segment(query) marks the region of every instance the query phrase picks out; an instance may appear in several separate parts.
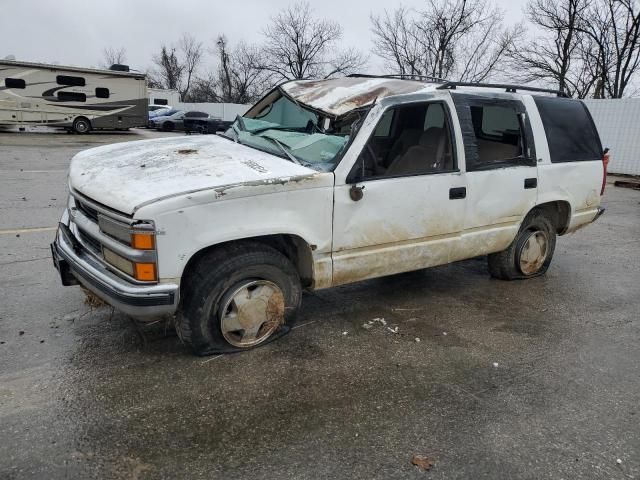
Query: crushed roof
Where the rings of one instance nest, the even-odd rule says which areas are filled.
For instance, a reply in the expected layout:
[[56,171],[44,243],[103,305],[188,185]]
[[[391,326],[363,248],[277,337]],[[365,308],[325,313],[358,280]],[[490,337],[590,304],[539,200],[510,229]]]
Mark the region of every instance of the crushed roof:
[[370,105],[378,100],[389,96],[413,93],[429,88],[429,84],[418,81],[379,77],[342,77],[342,78],[319,80],[302,80],[287,82],[280,87],[285,93],[300,103],[333,116],[340,116],[354,109]]

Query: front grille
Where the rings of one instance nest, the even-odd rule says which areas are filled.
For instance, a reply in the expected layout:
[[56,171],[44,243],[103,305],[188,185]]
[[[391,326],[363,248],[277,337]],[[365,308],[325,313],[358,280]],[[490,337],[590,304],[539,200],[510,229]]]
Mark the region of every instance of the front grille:
[[75,198],[75,203],[77,208],[81,210],[86,216],[90,218],[96,222],[98,222],[98,211],[92,208],[88,205],[77,198]]
[[92,250],[94,254],[102,256],[101,245],[97,240],[86,234],[81,230],[77,229],[78,236],[82,242]]

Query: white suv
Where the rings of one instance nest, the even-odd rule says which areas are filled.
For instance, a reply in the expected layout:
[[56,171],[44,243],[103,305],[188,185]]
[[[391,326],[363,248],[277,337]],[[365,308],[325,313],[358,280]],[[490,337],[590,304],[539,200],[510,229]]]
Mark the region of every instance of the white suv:
[[331,80],[287,82],[272,90],[222,135],[210,137],[173,137],[106,146],[81,152],[72,159],[69,176],[70,199],[51,250],[64,285],[81,284],[113,306],[139,319],[175,314],[178,334],[198,354],[252,348],[288,331],[305,289],[313,290],[487,255],[490,275],[505,280],[528,278],[545,273],[551,261],[557,236],[574,231],[599,217],[607,158],[593,122],[583,103],[554,92],[511,86],[426,82],[385,77],[354,76]]

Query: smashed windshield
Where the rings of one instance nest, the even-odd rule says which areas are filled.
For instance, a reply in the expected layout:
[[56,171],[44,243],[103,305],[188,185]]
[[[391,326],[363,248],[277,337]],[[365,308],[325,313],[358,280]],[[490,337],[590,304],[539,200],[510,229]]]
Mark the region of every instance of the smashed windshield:
[[[282,157],[319,171],[330,171],[334,169],[350,139],[351,130],[344,120],[338,121],[323,116],[302,106],[286,96],[276,89],[255,105],[242,117],[238,117],[226,135],[238,142]],[[350,124],[360,117],[354,116],[346,121]]]

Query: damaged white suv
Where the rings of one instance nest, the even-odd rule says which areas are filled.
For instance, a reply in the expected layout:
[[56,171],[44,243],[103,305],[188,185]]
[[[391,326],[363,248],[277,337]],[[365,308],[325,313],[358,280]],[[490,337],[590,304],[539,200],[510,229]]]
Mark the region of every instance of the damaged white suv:
[[572,232],[599,217],[607,156],[585,104],[554,92],[510,86],[428,82],[385,77],[354,76],[332,80],[288,82],[271,91],[222,135],[157,139],[99,147],[79,153],[71,162],[69,177],[70,199],[51,249],[64,286],[79,283],[118,309],[140,319],[175,314],[178,335],[198,354],[255,347],[287,331],[301,300],[302,292],[488,255],[489,274],[500,279],[528,278],[544,273],[551,262],[557,235]]

